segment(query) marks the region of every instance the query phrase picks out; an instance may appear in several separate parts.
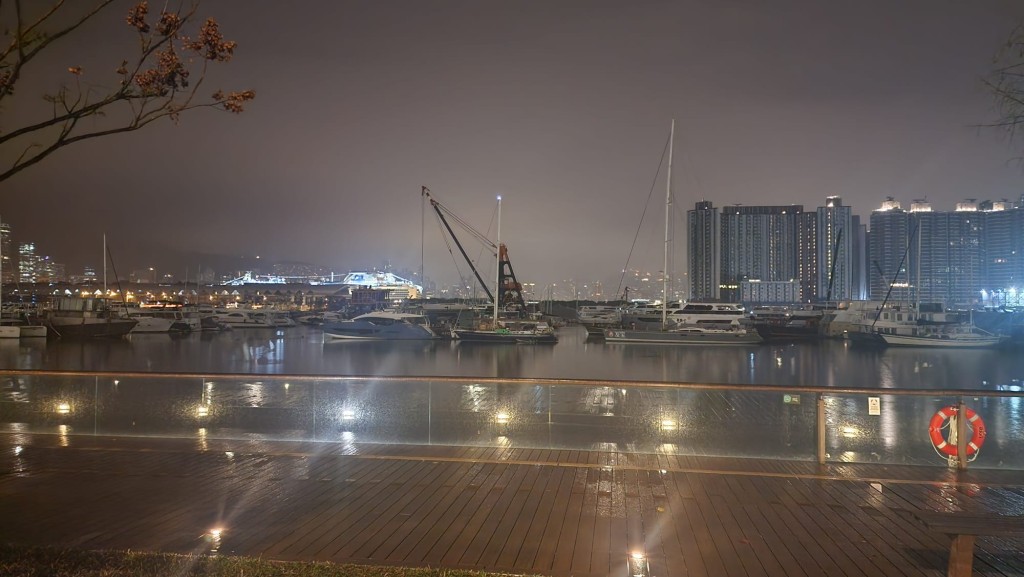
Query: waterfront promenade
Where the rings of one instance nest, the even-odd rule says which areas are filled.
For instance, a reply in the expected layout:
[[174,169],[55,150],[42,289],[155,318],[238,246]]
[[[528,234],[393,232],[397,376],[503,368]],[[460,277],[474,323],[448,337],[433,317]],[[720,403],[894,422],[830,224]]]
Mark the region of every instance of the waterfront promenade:
[[[562,576],[688,575],[843,576],[945,575],[950,537],[927,530],[912,514],[919,510],[961,510],[1024,515],[1024,474],[977,469],[960,474],[943,468],[811,463],[590,451],[376,444],[267,442],[46,435],[0,433],[0,542],[99,549],[129,549],[303,560],[457,568]],[[1024,539],[982,538],[976,548],[975,575],[1024,575]]]

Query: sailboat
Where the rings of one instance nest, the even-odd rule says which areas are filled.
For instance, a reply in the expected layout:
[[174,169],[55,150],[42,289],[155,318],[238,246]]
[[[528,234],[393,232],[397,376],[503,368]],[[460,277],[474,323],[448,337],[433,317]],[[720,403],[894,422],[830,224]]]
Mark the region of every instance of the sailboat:
[[[558,339],[554,329],[545,321],[529,318],[526,310],[526,304],[522,294],[522,286],[516,278],[509,259],[507,247],[500,241],[501,196],[497,197],[497,239],[492,243],[486,236],[472,228],[430,195],[429,190],[423,186],[421,194],[430,201],[432,207],[459,249],[493,303],[491,319],[478,319],[474,327],[469,328],[456,325],[452,330],[452,336],[461,342],[503,344],[556,344]],[[446,212],[460,225],[495,252],[496,263],[495,290],[492,295],[445,217]]]
[[745,345],[761,343],[762,339],[757,331],[738,322],[703,324],[678,324],[669,321],[668,306],[668,290],[670,234],[670,221],[672,210],[672,176],[674,133],[674,119],[671,124],[669,143],[669,158],[666,182],[664,261],[662,308],[660,328],[640,330],[635,326],[619,328],[606,328],[604,331],[605,343],[665,344],[676,345]]

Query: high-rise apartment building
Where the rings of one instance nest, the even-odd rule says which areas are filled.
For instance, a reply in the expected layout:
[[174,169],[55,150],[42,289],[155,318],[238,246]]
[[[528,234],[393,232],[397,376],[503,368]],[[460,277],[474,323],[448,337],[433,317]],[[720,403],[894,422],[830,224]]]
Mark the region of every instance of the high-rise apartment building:
[[799,205],[784,206],[731,206],[722,208],[720,219],[721,249],[721,299],[728,301],[741,301],[740,285],[744,281],[796,281],[798,277],[798,252],[800,225],[803,207]]
[[990,211],[985,214],[985,240],[987,272],[985,281],[980,290],[980,295],[988,304],[1021,306],[1024,289],[1024,206],[1015,207],[1009,202],[1002,201],[993,203]]
[[976,304],[980,299],[980,289],[985,283],[985,222],[987,213],[979,212],[979,203],[972,201],[966,201],[957,204],[956,210],[948,215],[950,281],[948,302],[964,305]]
[[870,261],[867,273],[870,300],[882,300],[909,301],[912,297],[909,271],[910,265],[908,250],[910,238],[910,218],[899,202],[890,197],[882,203],[881,207],[873,211],[870,217],[870,234],[869,247]]
[[837,196],[826,197],[825,206],[817,208],[817,237],[818,273],[816,294],[819,299],[836,300],[847,300],[855,298],[854,289],[854,244],[859,228],[859,220],[854,219],[851,207],[843,205],[841,197]]
[[700,201],[695,204],[694,210],[688,211],[688,231],[689,235],[688,250],[688,268],[690,283],[689,300],[698,301],[717,301],[720,297],[720,261],[719,212],[710,201]]
[[817,299],[817,294],[819,263],[817,224],[817,212],[802,212],[798,217],[797,249],[797,279],[800,285],[801,302],[810,302]]

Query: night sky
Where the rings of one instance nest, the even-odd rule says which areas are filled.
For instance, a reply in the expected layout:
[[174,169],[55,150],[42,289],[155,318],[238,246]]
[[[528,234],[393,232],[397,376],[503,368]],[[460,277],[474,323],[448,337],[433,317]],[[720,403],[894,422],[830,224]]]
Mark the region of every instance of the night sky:
[[[654,187],[630,267],[661,269],[664,174],[656,175],[673,117],[677,120],[673,185],[678,219],[701,198],[722,204],[801,204],[812,210],[836,194],[864,218],[889,195],[905,203],[925,197],[940,211],[963,199],[1018,199],[1024,190],[1021,150],[998,131],[978,127],[996,120],[992,97],[980,83],[1024,10],[1023,2],[710,0],[702,2],[506,2],[205,1],[199,13],[216,17],[226,37],[239,41],[233,62],[212,68],[204,87],[255,90],[257,97],[240,116],[203,109],[134,133],[76,144],[0,185],[0,217],[12,225],[17,242],[30,240],[76,275],[84,264],[100,267],[104,232],[120,272],[151,266],[177,275],[219,262],[302,261],[345,271],[390,266],[418,271],[423,251],[427,278],[455,279],[455,265],[430,214],[421,244],[421,185],[483,232],[491,225],[496,195],[503,195],[501,234],[521,282],[617,280]],[[41,91],[67,78],[67,66],[82,66],[91,81],[106,84],[135,38],[125,23],[126,1],[59,45],[27,71],[16,100],[0,112],[4,131],[37,112]]]

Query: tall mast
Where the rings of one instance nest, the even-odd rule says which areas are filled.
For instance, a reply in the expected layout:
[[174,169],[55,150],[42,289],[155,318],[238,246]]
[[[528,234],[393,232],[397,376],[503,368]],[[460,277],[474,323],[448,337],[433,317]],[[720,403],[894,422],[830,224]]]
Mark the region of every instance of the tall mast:
[[669,158],[666,182],[665,232],[665,238],[663,270],[663,293],[662,322],[664,328],[667,322],[668,283],[669,267],[670,223],[672,203],[671,190],[672,192],[672,174],[673,154],[674,132],[674,118],[671,123],[669,147]]
[[106,296],[107,290],[107,255],[106,240],[106,236],[104,233],[103,238],[103,253],[102,257],[103,267],[103,290],[104,296]]
[[499,315],[499,302],[501,299],[501,288],[500,284],[501,278],[501,244],[500,239],[501,217],[501,202],[502,198],[499,194],[497,197],[497,221],[496,244],[497,248],[496,255],[496,277],[494,305],[493,319],[495,324],[496,329]]

